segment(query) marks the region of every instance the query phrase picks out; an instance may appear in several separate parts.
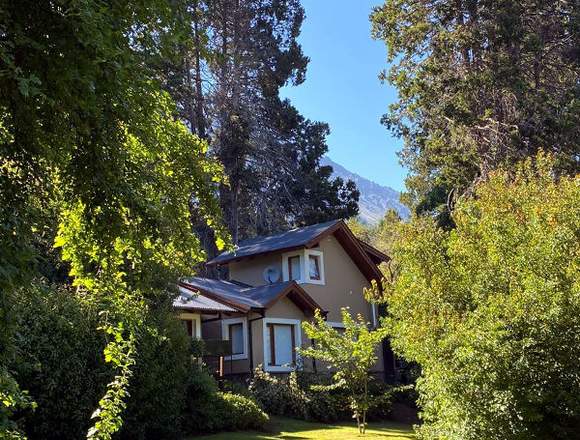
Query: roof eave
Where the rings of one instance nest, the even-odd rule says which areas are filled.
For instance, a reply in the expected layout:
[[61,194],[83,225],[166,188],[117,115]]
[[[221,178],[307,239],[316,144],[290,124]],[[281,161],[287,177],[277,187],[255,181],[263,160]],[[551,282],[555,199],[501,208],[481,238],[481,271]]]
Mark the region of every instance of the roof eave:
[[179,285],[193,292],[198,292],[217,302],[233,308],[242,313],[246,313],[252,309],[252,307],[247,305],[236,302],[229,299],[226,299],[210,291],[194,286],[188,284],[180,281]]

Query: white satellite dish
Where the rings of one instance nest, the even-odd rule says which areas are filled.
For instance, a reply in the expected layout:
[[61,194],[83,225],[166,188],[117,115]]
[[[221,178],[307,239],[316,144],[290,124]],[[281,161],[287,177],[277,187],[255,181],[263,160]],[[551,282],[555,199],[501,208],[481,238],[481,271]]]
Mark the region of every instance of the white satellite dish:
[[280,279],[280,271],[277,267],[273,266],[269,266],[263,270],[263,277],[266,282],[272,284],[276,282]]

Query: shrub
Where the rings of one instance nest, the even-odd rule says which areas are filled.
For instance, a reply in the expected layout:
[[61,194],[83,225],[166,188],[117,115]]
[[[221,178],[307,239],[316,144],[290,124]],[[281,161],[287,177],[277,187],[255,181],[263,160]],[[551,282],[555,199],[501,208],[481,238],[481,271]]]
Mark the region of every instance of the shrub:
[[[14,341],[18,357],[14,359],[11,368],[21,387],[27,390],[37,406],[35,411],[23,411],[21,425],[30,440],[74,440],[85,437],[91,422],[91,416],[113,375],[111,367],[103,362],[103,349],[106,344],[105,335],[98,329],[98,309],[68,290],[37,286],[19,294],[14,310],[20,328]],[[124,422],[120,437],[126,439],[153,439],[174,438],[179,436],[180,418],[184,408],[189,364],[189,341],[182,327],[168,308],[160,308],[149,314],[146,325],[155,331],[143,332],[139,342],[140,348],[134,374],[130,384],[130,397],[123,415]]]
[[18,321],[18,330],[15,341],[18,356],[11,367],[21,387],[28,391],[37,405],[36,409],[23,414],[22,425],[29,439],[63,440],[84,438],[90,423],[90,417],[112,376],[112,370],[103,363],[102,354],[106,342],[103,334],[96,330],[98,323],[96,309],[79,300],[71,291],[36,286],[20,293],[14,311]]
[[[338,387],[329,387],[333,381],[331,376],[323,373],[293,372],[288,375],[275,376],[263,371],[258,367],[254,372],[249,388],[250,393],[254,398],[267,413],[273,415],[280,415],[329,423],[348,420],[352,418],[349,395],[346,389]],[[369,418],[376,420],[385,418],[390,412],[392,392],[391,387],[379,381],[370,381],[369,394],[376,404],[376,408],[369,412]]]
[[123,417],[124,421],[121,433],[121,439],[173,439],[179,437],[181,432],[181,417],[184,410],[188,376],[191,370],[190,339],[169,307],[164,307],[151,313],[146,323],[147,327],[156,331],[143,331],[138,348],[137,361],[129,387],[130,396]]
[[222,414],[224,425],[221,429],[226,430],[235,430],[262,429],[269,419],[268,415],[264,413],[255,401],[245,396],[229,393],[217,393],[218,411]]
[[534,164],[529,161],[515,170],[494,173],[475,188],[475,197],[458,200],[454,215],[456,230],[441,230],[431,219],[415,219],[401,227],[401,238],[393,249],[400,271],[394,285],[386,285],[394,348],[405,357],[420,364],[423,373],[417,383],[423,413],[422,438],[460,440],[578,439],[580,430],[580,365],[577,358],[580,348],[580,187],[578,178],[555,177],[550,160],[540,155]]
[[218,392],[217,384],[214,378],[201,367],[196,366],[190,377],[187,393],[187,405],[184,417],[184,425],[186,432],[191,434],[229,430],[261,429],[268,420],[268,416],[262,410],[255,401],[250,398],[238,394]]

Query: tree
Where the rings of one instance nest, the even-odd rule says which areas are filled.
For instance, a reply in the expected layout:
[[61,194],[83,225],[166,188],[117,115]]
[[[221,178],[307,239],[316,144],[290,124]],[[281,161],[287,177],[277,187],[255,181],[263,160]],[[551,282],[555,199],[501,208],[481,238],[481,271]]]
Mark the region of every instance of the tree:
[[333,368],[333,384],[324,388],[330,389],[343,387],[349,392],[352,410],[360,433],[364,435],[366,428],[366,414],[373,404],[373,399],[369,394],[368,386],[372,378],[370,371],[378,359],[376,353],[381,343],[386,336],[386,330],[383,326],[372,330],[360,314],[355,320],[350,314],[347,308],[341,308],[344,331],[339,331],[328,324],[317,309],[314,323],[304,322],[303,328],[308,338],[313,341],[313,345],[298,351],[302,356],[314,358],[328,363],[329,367]]
[[[331,178],[331,168],[320,166],[320,159],[327,150],[326,140],[329,130],[327,124],[306,120],[288,100],[280,99],[279,90],[286,85],[303,83],[308,60],[297,41],[304,15],[299,0],[253,0],[244,2],[227,0],[182,0],[178,15],[187,34],[177,48],[178,56],[161,62],[160,74],[167,89],[178,103],[181,116],[194,132],[208,140],[211,151],[223,164],[227,182],[219,186],[219,197],[225,220],[235,242],[245,238],[340,217],[347,217],[357,213],[358,193],[353,183]],[[208,41],[205,50],[200,51],[195,41]]]
[[580,116],[578,82],[580,67],[578,63],[579,32],[577,2],[570,0],[515,1],[443,0],[416,1],[386,0],[383,5],[375,8],[371,16],[374,37],[384,41],[388,48],[388,60],[394,64],[382,77],[397,87],[399,99],[383,118],[383,123],[406,142],[400,154],[402,162],[411,170],[404,199],[416,212],[437,215],[441,224],[452,225],[449,213],[458,196],[473,189],[473,184],[498,167],[512,165],[525,158],[534,156],[539,149],[548,148],[556,157],[558,173],[575,173],[579,170],[578,143]]
[[391,342],[398,354],[421,365],[422,373],[418,386],[424,424],[420,428],[421,438],[432,439],[571,439],[577,437],[580,427],[580,370],[576,354],[580,349],[580,184],[578,177],[556,177],[554,159],[541,154],[533,161],[528,159],[514,170],[491,172],[487,181],[476,185],[473,197],[460,199],[452,216],[457,228],[449,232],[438,227],[432,218],[417,218],[401,227],[401,235],[394,247],[394,257],[398,263],[399,273],[394,283],[385,283],[384,290],[387,294]]
[[1,1],[0,26],[2,30],[0,88],[0,339],[0,380],[3,386],[0,430],[6,428],[4,403],[25,403],[6,366],[10,357],[15,357],[12,340],[17,334],[10,304],[20,290],[46,283],[40,266],[54,257],[67,268],[68,276],[59,281],[75,287],[80,295],[100,309],[100,327],[109,338],[104,359],[116,368],[116,374],[95,412],[90,438],[107,439],[122,425],[122,415],[141,337],[146,333],[156,335],[156,329],[144,322],[150,307],[166,300],[176,279],[205,257],[191,229],[188,204],[193,193],[197,198],[203,220],[213,226],[219,241],[227,239],[219,220],[219,208],[213,192],[222,179],[220,166],[207,155],[207,144],[191,134],[177,118],[174,103],[160,87],[150,63],[174,43],[167,35],[178,34],[169,1],[156,0],[128,3],[113,0],[105,3],[69,1],[40,2],[32,1]]

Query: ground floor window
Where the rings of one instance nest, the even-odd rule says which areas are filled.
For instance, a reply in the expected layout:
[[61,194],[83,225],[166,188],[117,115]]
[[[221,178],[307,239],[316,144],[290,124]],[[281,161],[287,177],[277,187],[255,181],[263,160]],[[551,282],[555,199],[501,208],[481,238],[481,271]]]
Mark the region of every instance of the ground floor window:
[[201,318],[199,314],[189,313],[180,313],[179,317],[183,324],[188,335],[192,338],[201,339]]
[[248,341],[247,336],[248,332],[247,327],[247,320],[245,317],[226,319],[222,321],[222,338],[231,341],[231,356],[227,356],[225,359],[237,360],[247,359],[248,355]]
[[297,357],[296,348],[300,346],[301,334],[300,321],[289,319],[266,318],[264,324],[264,347],[265,369],[268,371],[290,371],[296,367],[297,363]]

